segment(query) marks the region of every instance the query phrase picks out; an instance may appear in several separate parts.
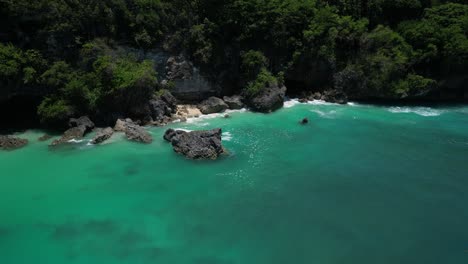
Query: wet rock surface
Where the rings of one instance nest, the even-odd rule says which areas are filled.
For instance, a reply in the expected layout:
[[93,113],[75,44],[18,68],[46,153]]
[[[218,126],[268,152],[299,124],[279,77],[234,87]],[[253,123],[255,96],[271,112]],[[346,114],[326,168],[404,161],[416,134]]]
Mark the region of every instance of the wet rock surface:
[[220,128],[210,130],[196,131],[187,132],[179,130],[175,130],[171,129],[167,130],[164,136],[164,140],[171,142],[174,151],[183,155],[190,159],[200,160],[201,159],[217,159],[221,154],[225,152],[221,142],[221,136],[222,132]]
[[28,140],[26,139],[19,138],[17,137],[0,135],[0,150],[13,150],[21,148],[28,144]]

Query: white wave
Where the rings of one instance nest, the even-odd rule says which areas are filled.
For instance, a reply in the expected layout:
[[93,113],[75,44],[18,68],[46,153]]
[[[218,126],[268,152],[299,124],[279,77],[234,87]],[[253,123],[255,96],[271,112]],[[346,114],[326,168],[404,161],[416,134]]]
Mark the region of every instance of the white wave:
[[392,107],[388,108],[388,111],[394,113],[410,113],[417,114],[417,115],[429,117],[434,116],[439,116],[445,111],[427,107]]
[[337,106],[341,104],[327,102],[323,100],[311,100],[313,101],[308,101],[307,104],[316,105],[337,105]]
[[298,99],[292,99],[288,100],[284,102],[284,106],[282,107],[286,108],[290,108],[298,104],[301,104]]
[[72,139],[67,142],[69,143],[81,143],[85,140],[82,139],[78,140],[76,139]]
[[322,117],[327,118],[334,118],[334,116],[337,112],[334,110],[326,112],[327,111],[323,111],[316,109],[312,109],[314,110],[310,110],[310,111],[315,113]]
[[185,132],[189,132],[193,131],[193,130],[181,128],[176,128],[178,129],[174,129],[177,130],[184,131]]
[[229,132],[223,132],[222,135],[222,140],[227,141],[231,141],[233,137],[231,133]]

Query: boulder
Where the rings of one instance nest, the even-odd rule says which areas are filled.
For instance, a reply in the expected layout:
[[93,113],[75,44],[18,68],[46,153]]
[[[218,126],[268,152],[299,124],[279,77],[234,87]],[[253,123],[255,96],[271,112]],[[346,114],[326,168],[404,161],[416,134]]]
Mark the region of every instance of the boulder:
[[99,144],[107,140],[112,136],[114,132],[112,128],[111,127],[107,127],[107,128],[99,130],[96,134],[94,138],[92,139],[91,144]]
[[173,147],[174,151],[183,155],[190,159],[216,159],[225,151],[221,143],[221,134],[222,132],[220,128],[215,129],[202,131],[193,131],[189,132],[181,131],[176,131],[172,129],[165,132],[164,139],[170,141]]
[[134,123],[129,119],[124,120],[122,119],[118,119],[116,122],[115,126],[114,127],[114,131],[119,132],[125,132],[126,128],[127,127],[125,127],[127,123]]
[[228,105],[230,109],[241,109],[244,107],[243,98],[243,97],[239,95],[235,95],[233,96],[224,96],[223,98],[224,102]]
[[69,127],[71,128],[75,127],[84,126],[86,130],[87,131],[91,131],[95,126],[95,124],[86,116],[82,116],[82,117],[75,119],[77,118],[71,118],[68,123]]
[[185,133],[186,132],[181,130],[167,129],[163,137],[165,141],[171,142],[174,137],[179,135],[183,133]]
[[286,86],[279,86],[275,84],[268,87],[266,87],[256,95],[248,100],[249,106],[255,111],[261,112],[265,112],[265,113],[274,111],[282,107],[284,102],[286,90]]
[[127,138],[128,139],[134,141],[148,144],[152,142],[152,138],[150,134],[142,127],[138,125],[131,123],[126,123],[125,126],[125,134]]
[[26,139],[19,138],[15,137],[7,136],[0,135],[0,149],[3,150],[12,150],[21,148],[28,144],[28,140]]
[[207,114],[216,113],[222,112],[229,108],[229,107],[222,99],[215,97],[211,97],[199,103],[198,107],[203,114]]
[[71,128],[64,132],[64,133],[61,138],[55,140],[49,145],[52,146],[56,146],[61,144],[66,143],[73,139],[79,139],[83,137],[87,129],[86,128],[84,125],[80,126]]

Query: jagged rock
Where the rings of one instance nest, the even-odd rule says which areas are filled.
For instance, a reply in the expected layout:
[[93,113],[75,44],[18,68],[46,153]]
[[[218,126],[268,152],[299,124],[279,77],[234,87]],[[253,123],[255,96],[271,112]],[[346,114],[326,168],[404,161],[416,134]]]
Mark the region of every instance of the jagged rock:
[[116,122],[115,126],[114,127],[114,131],[119,132],[125,132],[126,128],[127,127],[125,127],[127,123],[132,123],[134,122],[130,119],[122,120],[123,119],[118,119]]
[[95,125],[87,116],[83,116],[77,119],[75,118],[71,118],[68,123],[70,128],[76,127],[83,126],[85,127],[86,131],[91,131],[95,126]]
[[321,99],[322,100],[333,103],[344,104],[348,103],[348,99],[345,93],[337,90],[327,90],[322,94]]
[[96,134],[94,138],[92,139],[91,144],[99,144],[107,140],[112,136],[114,132],[112,128],[111,127],[107,127],[107,128],[99,130]]
[[66,143],[73,139],[79,139],[83,137],[87,129],[86,130],[86,126],[82,125],[81,126],[75,127],[73,127],[64,132],[64,133],[61,138],[55,140],[49,145],[52,146],[56,146],[61,144]]
[[39,141],[46,141],[52,138],[53,137],[47,134],[45,134],[38,138]]
[[177,101],[173,95],[169,91],[165,91],[160,95],[155,97],[148,102],[148,110],[149,108],[151,118],[154,122],[163,124],[169,122],[173,114],[175,114],[177,110]]
[[198,107],[203,114],[207,114],[216,113],[222,112],[229,108],[229,107],[222,99],[215,97],[211,97],[199,103]]
[[221,136],[222,132],[220,128],[215,129],[203,131],[193,131],[189,132],[181,131],[177,131],[170,129],[165,133],[164,138],[165,140],[170,141],[173,147],[174,151],[183,155],[190,159],[216,159],[225,151],[221,143]]
[[228,105],[230,109],[241,109],[244,107],[243,98],[243,97],[239,95],[235,95],[233,96],[224,96],[223,98],[224,102]]
[[23,147],[28,144],[28,140],[26,139],[19,138],[15,137],[7,136],[0,135],[0,149],[3,150],[12,150],[17,149]]
[[176,136],[182,133],[184,133],[185,132],[181,130],[167,129],[163,137],[165,141],[171,142],[172,139]]
[[271,112],[276,110],[282,107],[284,102],[286,90],[285,86],[273,85],[269,87],[266,87],[258,94],[249,100],[248,101],[249,105],[254,111],[263,112]]
[[126,123],[125,126],[125,134],[127,138],[127,139],[138,142],[146,143],[150,143],[152,142],[152,138],[150,134],[142,127],[138,125],[131,123]]

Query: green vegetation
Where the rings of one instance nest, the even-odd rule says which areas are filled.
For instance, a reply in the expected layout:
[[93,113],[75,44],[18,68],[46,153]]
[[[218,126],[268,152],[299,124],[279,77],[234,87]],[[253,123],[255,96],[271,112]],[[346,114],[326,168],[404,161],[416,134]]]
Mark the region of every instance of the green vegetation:
[[0,4],[0,98],[7,98],[16,94],[36,92],[45,98],[37,111],[44,123],[53,122],[77,114],[98,114],[107,111],[127,113],[159,89],[153,62],[139,60],[128,53],[118,51],[122,47],[132,47],[143,51],[161,47],[172,54],[183,54],[221,83],[234,81],[237,91],[253,95],[268,83],[284,81],[289,89],[318,90],[333,88],[342,91],[355,98],[401,98],[425,96],[434,91],[463,95],[468,90],[468,4],[462,0],[357,0],[111,0],[107,1],[93,0],[2,0]]

